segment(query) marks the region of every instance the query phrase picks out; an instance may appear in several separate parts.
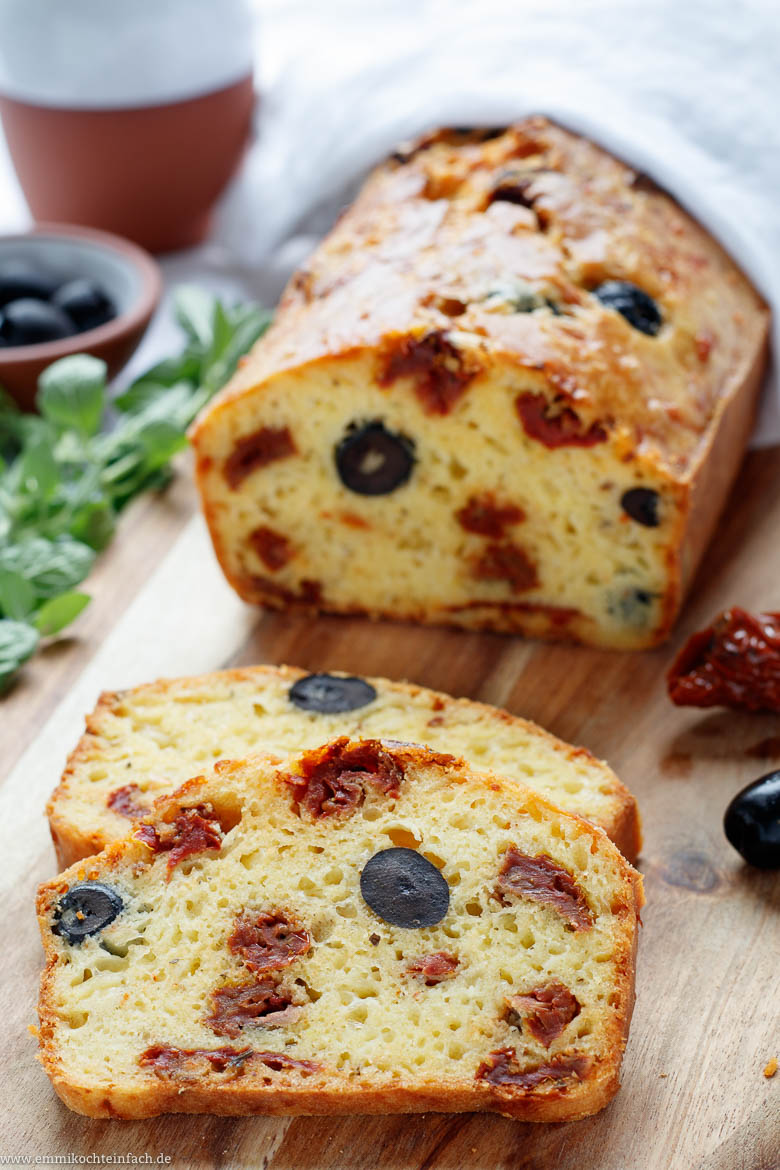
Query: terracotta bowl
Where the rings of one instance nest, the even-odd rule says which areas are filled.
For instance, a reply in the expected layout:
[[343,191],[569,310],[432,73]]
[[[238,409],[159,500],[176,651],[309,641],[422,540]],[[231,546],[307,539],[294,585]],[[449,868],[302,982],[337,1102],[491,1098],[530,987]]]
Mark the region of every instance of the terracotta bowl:
[[39,375],[45,367],[62,357],[77,353],[88,353],[105,360],[110,378],[118,372],[134,352],[145,332],[162,293],[162,279],[158,265],[145,251],[121,237],[86,228],[57,224],[42,224],[25,234],[0,236],[0,262],[21,259],[65,278],[87,277],[100,285],[116,306],[118,316],[99,327],[55,341],[24,346],[0,347],[0,383],[24,409],[33,410]]

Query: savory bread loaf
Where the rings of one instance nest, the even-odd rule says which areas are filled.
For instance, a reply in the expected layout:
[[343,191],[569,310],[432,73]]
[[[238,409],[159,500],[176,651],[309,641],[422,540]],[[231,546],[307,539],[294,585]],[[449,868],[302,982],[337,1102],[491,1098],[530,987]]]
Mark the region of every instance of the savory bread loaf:
[[199,490],[218,559],[232,585],[246,601],[523,633],[616,648],[652,647],[668,635],[741,460],[765,363],[768,314],[763,302],[722,248],[663,191],[593,144],[537,116],[501,131],[443,130],[399,150],[368,179],[357,201],[289,284],[274,324],[235,377],[192,427]]
[[584,749],[566,745],[534,725],[495,708],[411,685],[342,675],[311,675],[291,667],[260,666],[160,682],[102,696],[87,720],[87,730],[70,756],[60,783],[48,804],[49,821],[60,868],[98,851],[127,832],[129,821],[148,812],[153,798],[166,793],[222,757],[240,758],[258,751],[280,755],[315,746],[342,734],[413,741],[462,755],[476,767],[486,767],[530,785],[558,805],[601,825],[631,861],[642,843],[636,801],[608,767]]
[[150,816],[98,856],[77,864],[41,888],[37,905],[46,958],[40,998],[40,1058],[59,1096],[73,1109],[94,1117],[139,1118],[164,1112],[315,1113],[488,1110],[535,1122],[580,1118],[602,1108],[615,1093],[631,1014],[641,880],[602,831],[559,810],[528,788],[417,745],[344,738],[280,762],[261,755],[242,762],[224,761],[157,802]]

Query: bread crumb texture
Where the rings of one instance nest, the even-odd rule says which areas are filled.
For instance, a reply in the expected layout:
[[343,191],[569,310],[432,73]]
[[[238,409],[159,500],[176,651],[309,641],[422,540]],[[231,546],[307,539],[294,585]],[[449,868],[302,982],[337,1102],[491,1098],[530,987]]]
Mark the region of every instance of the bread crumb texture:
[[[93,1116],[141,1117],[167,1111],[313,1113],[483,1109],[538,1121],[584,1116],[602,1107],[615,1092],[633,1001],[633,969],[642,881],[604,834],[509,780],[471,771],[464,762],[414,746],[344,739],[280,763],[264,757],[224,764],[157,803],[153,813],[124,840],[40,888],[38,909],[47,960],[40,1001],[40,1057],[59,1094],[71,1107]],[[387,849],[409,850],[427,860],[446,881],[450,901],[439,922],[422,928],[394,926],[373,911],[361,895],[361,874],[370,858]],[[85,913],[68,911],[79,897]]]

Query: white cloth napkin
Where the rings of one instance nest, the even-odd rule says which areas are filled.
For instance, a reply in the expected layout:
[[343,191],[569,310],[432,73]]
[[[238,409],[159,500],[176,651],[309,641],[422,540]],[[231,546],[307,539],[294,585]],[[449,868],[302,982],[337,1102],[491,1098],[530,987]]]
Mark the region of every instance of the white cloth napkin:
[[[778,0],[327,0],[254,0],[260,15],[258,38],[259,134],[242,174],[222,208],[217,239],[241,265],[262,265],[265,287],[277,285],[316,243],[367,171],[401,139],[436,124],[500,124],[531,112],[542,112],[595,139],[665,186],[720,239],[770,302],[780,323],[780,35]],[[776,369],[771,375],[754,441],[758,446],[780,441],[780,385]],[[779,353],[780,325],[776,323],[774,351]]]

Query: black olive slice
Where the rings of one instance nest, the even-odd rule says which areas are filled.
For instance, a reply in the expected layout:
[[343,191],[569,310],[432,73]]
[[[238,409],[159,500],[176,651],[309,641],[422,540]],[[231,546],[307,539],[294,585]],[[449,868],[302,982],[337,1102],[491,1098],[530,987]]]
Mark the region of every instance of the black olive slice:
[[352,425],[347,434],[338,444],[335,450],[335,460],[339,476],[345,487],[358,494],[370,496],[389,494],[409,480],[414,466],[414,443],[405,436],[388,430],[381,421],[373,421],[360,426]]
[[288,692],[290,700],[296,706],[304,710],[330,714],[345,712],[358,709],[374,701],[377,696],[376,690],[365,680],[355,676],[341,677],[323,673],[309,675],[297,681]]
[[378,852],[367,863],[360,876],[360,891],[367,905],[383,920],[393,925],[405,928],[420,928],[434,925],[443,919],[449,908],[449,887],[439,870],[418,851],[402,847],[396,847]]
[[780,868],[780,771],[774,771],[749,784],[736,795],[728,806],[724,818],[724,829],[726,837],[732,845],[750,865],[761,868]]
[[650,336],[656,336],[664,320],[656,303],[646,292],[630,282],[611,280],[601,284],[593,290],[593,294],[607,307],[618,312],[636,329]]
[[627,490],[621,497],[621,506],[628,516],[644,526],[651,527],[656,527],[661,523],[658,510],[659,502],[658,493],[652,489],[638,487]]
[[64,937],[68,942],[79,943],[85,938],[98,932],[111,923],[123,909],[124,903],[117,891],[105,884],[98,882],[83,882],[72,886],[60,900],[54,912],[55,922],[52,928],[54,934]]

